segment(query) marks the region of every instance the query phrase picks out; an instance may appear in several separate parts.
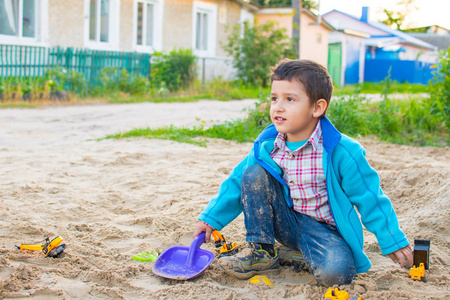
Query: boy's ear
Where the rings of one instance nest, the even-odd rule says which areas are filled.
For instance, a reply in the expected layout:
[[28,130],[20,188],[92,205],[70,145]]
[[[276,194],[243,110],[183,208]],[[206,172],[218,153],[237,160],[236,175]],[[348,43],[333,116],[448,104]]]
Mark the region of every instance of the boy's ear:
[[326,110],[328,105],[325,99],[319,99],[314,105],[313,117],[319,118],[320,117],[324,114]]

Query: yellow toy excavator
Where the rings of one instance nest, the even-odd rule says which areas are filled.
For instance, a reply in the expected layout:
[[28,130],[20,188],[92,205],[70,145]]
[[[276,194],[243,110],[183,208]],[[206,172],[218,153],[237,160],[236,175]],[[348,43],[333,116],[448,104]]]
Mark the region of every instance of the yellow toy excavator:
[[40,243],[30,244],[20,244],[20,246],[16,245],[17,249],[22,250],[35,250],[42,251],[45,255],[45,257],[49,257],[56,258],[66,247],[66,245],[61,243],[63,239],[59,236],[56,237],[50,241],[48,237],[41,242]]

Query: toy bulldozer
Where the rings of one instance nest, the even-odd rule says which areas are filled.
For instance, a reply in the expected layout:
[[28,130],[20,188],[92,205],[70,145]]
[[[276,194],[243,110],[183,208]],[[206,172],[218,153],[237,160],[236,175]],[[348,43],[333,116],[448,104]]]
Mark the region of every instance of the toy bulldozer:
[[66,247],[66,245],[61,243],[63,239],[59,236],[56,237],[50,241],[48,237],[41,242],[40,243],[32,244],[20,244],[20,246],[15,246],[17,249],[22,250],[33,250],[42,251],[45,255],[45,257],[49,257],[56,258]]
[[410,269],[409,274],[410,278],[414,280],[420,280],[426,283],[426,270],[429,270],[429,260],[430,244],[430,240],[426,240],[416,239],[414,242],[414,251],[413,255],[414,261],[414,266]]
[[425,272],[425,267],[423,263],[420,263],[419,267],[417,267],[414,265],[409,271],[409,276],[414,280],[420,280],[425,282],[426,281]]
[[237,242],[227,242],[224,236],[218,230],[214,230],[212,233],[215,243],[215,247],[220,249],[219,250],[219,257],[222,256],[229,256],[234,254],[237,253]]
[[334,289],[330,287],[327,291],[324,296],[324,300],[362,300],[361,296],[359,295],[354,296],[350,298],[349,294],[345,290],[341,290],[338,288],[334,288]]

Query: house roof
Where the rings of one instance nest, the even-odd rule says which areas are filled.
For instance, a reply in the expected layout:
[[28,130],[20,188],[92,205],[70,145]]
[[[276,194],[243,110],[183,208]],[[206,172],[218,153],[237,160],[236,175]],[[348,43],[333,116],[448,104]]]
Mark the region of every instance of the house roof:
[[[338,14],[344,17],[349,18],[353,21],[357,30],[368,33],[372,36],[366,39],[366,44],[375,46],[380,45],[379,47],[383,47],[386,45],[390,45],[394,42],[407,44],[426,49],[434,50],[437,48],[432,45],[398,30],[395,30],[384,24],[379,22],[372,22],[370,21],[366,22],[357,17],[351,15],[337,10],[333,10],[323,15],[323,16],[327,21],[333,24],[332,19]],[[346,28],[337,28],[340,29],[348,29]],[[348,28],[351,29],[356,29],[354,28]]]
[[261,5],[253,1],[249,0],[232,0],[240,4],[254,12],[259,10],[263,7]]
[[450,35],[444,35],[425,33],[407,33],[410,35],[416,38],[433,45],[439,48],[437,49],[439,50],[447,50],[450,46]]
[[[294,9],[291,7],[266,7],[259,10],[257,14],[276,14],[287,15],[294,14]],[[319,16],[319,24],[323,26],[329,30],[332,31],[337,30],[325,20],[321,17]],[[305,8],[303,8],[301,13],[305,14],[314,20],[317,20],[318,17],[318,16],[311,11]]]
[[402,30],[403,32],[412,33],[425,33],[423,34],[430,33],[438,33],[438,31],[446,32],[446,34],[450,34],[450,30],[444,27],[437,25],[429,25],[431,26],[418,27]]

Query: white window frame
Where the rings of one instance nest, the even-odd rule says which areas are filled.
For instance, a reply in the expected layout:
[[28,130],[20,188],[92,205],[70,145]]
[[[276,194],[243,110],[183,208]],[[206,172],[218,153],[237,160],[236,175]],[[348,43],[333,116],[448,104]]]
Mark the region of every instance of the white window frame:
[[[135,51],[142,52],[152,53],[155,51],[162,51],[163,19],[163,12],[164,0],[134,0],[133,5],[133,48]],[[138,3],[151,4],[153,5],[154,20],[153,21],[153,45],[149,46],[144,44],[145,45],[137,45],[137,33]],[[145,36],[146,25],[145,23],[143,36]],[[144,21],[146,16],[146,11],[144,8]]]
[[[198,1],[194,1],[193,6],[193,17],[192,22],[193,26],[192,35],[192,48],[194,52],[198,57],[215,57],[216,53],[216,47],[217,25],[218,20],[217,17],[217,12],[218,8],[216,4],[209,3]],[[208,15],[207,50],[200,50],[196,49],[196,40],[197,18],[197,13],[204,13]]]
[[19,7],[18,18],[19,22],[18,27],[19,34],[15,36],[10,35],[0,34],[0,40],[2,44],[14,45],[35,46],[48,46],[48,0],[34,0],[35,4],[35,37],[22,37],[23,31],[23,23],[19,21],[22,20],[23,14],[23,0],[19,0]]
[[[97,50],[119,50],[120,30],[120,0],[109,0],[109,6],[108,10],[109,14],[108,25],[108,42],[94,41],[90,39],[90,0],[84,0],[84,44],[86,48]],[[97,7],[101,7],[99,3],[102,0],[96,0],[97,4]],[[98,30],[99,25],[96,24]],[[98,24],[99,20],[96,21]]]

